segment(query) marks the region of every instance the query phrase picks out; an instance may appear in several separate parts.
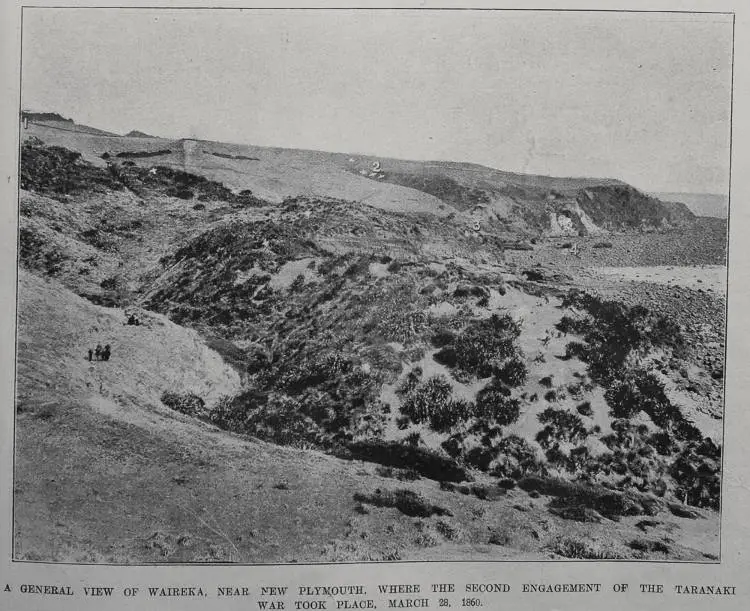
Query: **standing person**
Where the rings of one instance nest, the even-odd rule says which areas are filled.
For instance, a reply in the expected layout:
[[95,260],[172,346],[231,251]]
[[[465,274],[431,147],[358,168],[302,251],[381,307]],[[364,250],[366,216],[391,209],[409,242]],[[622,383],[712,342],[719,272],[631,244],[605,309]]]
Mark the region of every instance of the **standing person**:
[[109,344],[108,344],[104,346],[103,355],[103,360],[108,361],[110,357],[111,352],[111,348]]
[[92,360],[93,355],[93,351],[90,347],[88,350],[88,359],[90,363]]
[[101,344],[97,344],[95,351],[95,356],[97,361],[101,360],[102,352],[102,348]]

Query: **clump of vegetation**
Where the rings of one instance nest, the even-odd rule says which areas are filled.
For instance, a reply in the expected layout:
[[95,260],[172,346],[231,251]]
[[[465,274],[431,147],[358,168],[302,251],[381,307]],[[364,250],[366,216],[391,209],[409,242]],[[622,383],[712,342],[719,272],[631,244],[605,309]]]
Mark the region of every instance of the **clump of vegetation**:
[[545,426],[537,435],[536,440],[543,448],[548,449],[556,442],[578,443],[584,440],[587,436],[588,432],[581,419],[577,414],[573,414],[565,410],[552,408],[551,407],[546,409],[538,415],[539,422]]
[[[657,348],[676,358],[684,354],[685,342],[679,327],[671,320],[652,313],[640,306],[629,307],[619,302],[605,301],[587,294],[573,291],[563,301],[563,305],[578,310],[580,315],[563,317],[558,326],[558,330],[580,335],[584,342],[570,342],[566,349],[567,356],[577,356],[587,363],[591,379],[605,388],[604,396],[614,420],[612,424],[613,433],[601,439],[613,452],[587,461],[580,466],[590,476],[620,476],[615,485],[622,489],[650,490],[660,495],[669,494],[687,504],[717,509],[720,501],[720,448],[704,440],[699,430],[684,417],[680,408],[671,401],[659,376],[642,365],[650,352]],[[652,431],[645,427],[631,425],[628,421],[643,411],[659,430]],[[562,459],[560,454],[549,440],[553,458]]]
[[[58,146],[46,146],[39,139],[31,138],[22,143],[20,187],[57,197],[62,197],[72,194],[128,189],[138,194],[150,191],[184,199],[192,199],[195,195],[201,201],[223,201],[240,206],[266,204],[255,197],[241,194],[237,195],[222,184],[200,176],[165,166],[157,166],[154,171],[126,162],[118,165],[108,154],[106,168],[100,168],[83,160],[80,153]],[[167,154],[165,150],[152,152],[118,153],[117,158],[144,157]]]
[[209,415],[209,420],[220,427],[236,432],[247,434],[283,445],[304,447],[308,444],[322,444],[323,433],[320,428],[310,417],[303,413],[298,402],[290,397],[263,394],[255,391],[248,391],[235,397],[222,399],[216,404]]
[[623,516],[654,515],[658,510],[658,502],[652,497],[634,492],[620,492],[612,490],[600,485],[568,481],[561,478],[529,476],[518,482],[519,487],[529,493],[534,492],[554,497],[551,507],[558,509],[565,507],[583,506],[594,510],[605,517],[617,521]]
[[452,386],[445,376],[439,375],[433,376],[423,382],[416,381],[413,375],[407,377],[401,387],[402,392],[407,391],[401,407],[402,413],[407,416],[416,424],[429,421],[432,414],[443,409],[451,401],[452,391]]
[[477,393],[476,404],[476,416],[481,419],[489,423],[494,423],[501,426],[506,426],[512,424],[517,421],[520,415],[520,400],[510,397],[510,391],[496,379]]
[[21,226],[19,232],[19,254],[20,260],[27,268],[40,271],[48,276],[56,276],[62,272],[65,264],[69,259],[56,247],[47,240],[32,227]]
[[622,553],[613,547],[611,543],[606,544],[596,541],[576,538],[569,536],[563,536],[556,539],[546,547],[549,551],[565,558],[595,560],[620,559],[624,557]]
[[20,182],[21,188],[56,196],[95,191],[118,190],[123,189],[123,184],[113,172],[95,166],[83,160],[80,153],[58,146],[46,146],[39,139],[31,138],[24,141],[21,147],[21,161]]
[[497,459],[491,471],[493,476],[504,478],[520,479],[530,474],[542,474],[545,470],[536,450],[524,439],[514,434],[501,439],[495,447],[497,454]]
[[[450,344],[446,344],[435,356],[436,360],[450,367],[454,367],[467,376],[488,377],[502,368],[509,359],[519,356],[516,341],[520,334],[520,327],[509,314],[501,315],[493,314],[490,318],[470,322],[453,340]],[[512,373],[520,375],[517,367]]]
[[544,387],[550,389],[548,388],[552,388],[553,383],[552,380],[553,376],[551,374],[540,379],[539,383]]
[[720,472],[721,466],[721,449],[708,438],[700,442],[689,442],[670,467],[670,473],[678,485],[675,496],[681,499],[685,504],[718,510],[720,504],[721,482]]
[[398,390],[405,395],[401,407],[401,412],[416,424],[428,422],[431,428],[439,432],[447,432],[456,425],[469,419],[474,415],[474,405],[464,400],[452,398],[452,386],[445,376],[439,375],[433,376],[420,383],[414,371],[409,374]]
[[375,471],[378,476],[394,479],[401,481],[414,481],[421,478],[420,474],[415,470],[411,468],[403,469],[398,469],[388,466],[381,466],[376,467]]
[[684,345],[684,339],[677,326],[665,317],[654,315],[642,306],[629,307],[619,302],[602,300],[597,297],[577,291],[571,291],[563,300],[563,307],[573,307],[584,312],[586,316],[576,319],[564,316],[557,326],[558,330],[582,335],[585,342],[571,347],[570,352],[589,364],[589,373],[594,381],[605,387],[609,386],[620,377],[630,354],[645,355],[652,347],[661,347],[679,351]]
[[201,397],[191,392],[185,393],[178,393],[166,391],[160,397],[162,403],[171,409],[190,416],[202,415],[205,410],[205,402]]
[[593,417],[593,410],[589,401],[584,401],[577,406],[576,409],[579,414],[583,416],[589,417]]
[[496,378],[508,386],[513,388],[521,386],[526,383],[528,376],[528,370],[524,362],[517,356],[515,356],[510,359],[500,368],[495,373]]
[[444,516],[452,516],[451,512],[445,508],[429,503],[423,496],[408,489],[399,489],[392,491],[377,489],[374,494],[355,493],[354,500],[360,503],[373,505],[378,507],[395,508],[407,516],[426,518],[433,515]]
[[670,402],[665,392],[663,383],[654,375],[650,373],[637,372],[613,383],[605,392],[605,399],[610,407],[611,415],[616,418],[631,418],[639,412],[642,411],[648,414],[656,425],[669,430],[683,420],[680,410]]
[[671,550],[667,544],[663,541],[643,539],[634,539],[628,543],[628,547],[637,551],[648,553],[658,553],[669,554]]
[[395,441],[376,440],[362,440],[350,442],[335,453],[342,458],[361,460],[378,463],[383,465],[405,469],[411,468],[424,477],[438,481],[445,481],[458,482],[472,480],[465,469],[458,465],[455,461],[429,449]]

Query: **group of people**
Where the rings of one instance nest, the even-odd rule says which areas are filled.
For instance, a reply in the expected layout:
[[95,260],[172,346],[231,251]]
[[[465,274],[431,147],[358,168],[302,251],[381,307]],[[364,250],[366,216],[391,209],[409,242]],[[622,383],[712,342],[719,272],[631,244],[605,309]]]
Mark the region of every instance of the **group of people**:
[[139,319],[136,315],[131,313],[127,321],[127,325],[131,325],[138,326],[141,324]]
[[107,344],[102,348],[101,344],[98,344],[95,349],[88,348],[88,360],[90,361],[94,360],[94,356],[97,361],[103,360],[107,362],[110,358],[111,352],[111,348],[109,344]]

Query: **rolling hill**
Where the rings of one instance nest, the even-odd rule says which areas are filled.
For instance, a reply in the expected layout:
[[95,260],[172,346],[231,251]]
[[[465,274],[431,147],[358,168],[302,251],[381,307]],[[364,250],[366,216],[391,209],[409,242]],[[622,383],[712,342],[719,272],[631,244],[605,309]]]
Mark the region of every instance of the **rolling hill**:
[[[725,224],[695,217],[684,205],[661,202],[617,180],[525,176],[462,163],[412,161],[196,141],[109,135],[52,126],[45,116],[22,131],[19,246],[20,250],[15,554],[18,559],[106,562],[217,561],[250,562],[490,558],[541,558],[717,560],[723,395],[724,294],[693,276],[689,284],[651,281],[623,279],[623,265],[721,266],[725,256]],[[88,361],[86,351],[98,343],[112,345],[111,361]]]
[[249,146],[183,139],[176,140],[108,135],[54,125],[48,122],[32,122],[23,132],[23,138],[36,137],[51,145],[62,146],[81,153],[83,159],[102,168],[108,161],[129,162],[145,167],[163,166],[199,175],[223,184],[235,192],[248,191],[263,199],[277,203],[294,196],[334,198],[363,203],[380,209],[446,216],[456,215],[464,223],[478,221],[491,233],[511,232],[532,235],[548,234],[577,235],[612,230],[659,229],[690,224],[695,218],[684,204],[663,202],[614,179],[560,178],[510,173],[474,164],[446,162],[426,162],[302,150]]

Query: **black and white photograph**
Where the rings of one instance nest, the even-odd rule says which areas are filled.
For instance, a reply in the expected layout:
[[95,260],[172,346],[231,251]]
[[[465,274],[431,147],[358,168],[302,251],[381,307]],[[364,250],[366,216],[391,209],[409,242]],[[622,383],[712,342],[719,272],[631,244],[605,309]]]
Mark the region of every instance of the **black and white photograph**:
[[18,234],[12,558],[19,562],[121,565],[178,564],[314,564],[416,561],[599,561],[720,562],[733,41],[733,16],[723,13],[528,10],[57,8],[25,7],[21,27],[18,203]]

